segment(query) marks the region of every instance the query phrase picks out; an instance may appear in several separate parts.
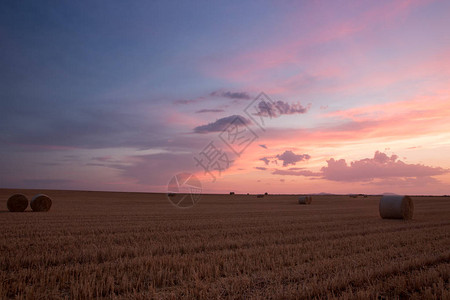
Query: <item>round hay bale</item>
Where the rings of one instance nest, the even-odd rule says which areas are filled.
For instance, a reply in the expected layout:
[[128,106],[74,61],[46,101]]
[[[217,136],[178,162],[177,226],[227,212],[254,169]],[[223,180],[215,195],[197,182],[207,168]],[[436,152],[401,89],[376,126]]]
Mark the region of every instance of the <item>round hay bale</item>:
[[379,210],[381,218],[386,219],[403,219],[407,220],[412,219],[414,210],[414,205],[412,200],[409,196],[399,195],[384,195],[380,200],[379,206]]
[[28,206],[28,199],[25,195],[21,194],[15,194],[11,196],[10,196],[7,201],[7,207],[10,212],[23,212]]
[[312,197],[310,196],[300,196],[298,200],[299,205],[300,204],[304,204],[308,205],[311,204],[312,200]]
[[37,194],[39,195],[34,196],[30,204],[31,207],[33,211],[38,212],[45,212],[50,210],[52,204],[52,200],[46,195],[42,194]]

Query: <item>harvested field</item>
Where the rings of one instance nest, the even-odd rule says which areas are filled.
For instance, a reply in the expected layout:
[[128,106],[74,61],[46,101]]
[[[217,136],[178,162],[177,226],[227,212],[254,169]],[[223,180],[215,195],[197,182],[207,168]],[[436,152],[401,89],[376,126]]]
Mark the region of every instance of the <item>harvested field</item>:
[[6,201],[9,195],[18,192],[30,197],[42,191],[26,190],[0,190],[1,210],[0,298],[36,299],[40,298],[53,299],[120,298],[144,299],[157,298],[169,299],[190,298],[206,299],[265,298],[285,299],[308,298],[432,298],[445,299],[450,297],[450,197],[412,197],[415,208],[413,220],[388,220],[380,218],[378,206],[380,197],[354,198],[347,196],[315,196],[312,205],[298,205],[298,196],[268,195],[259,199],[251,195],[204,195],[197,206],[191,209],[178,209],[169,202],[166,194],[44,191],[53,201],[52,209],[43,215],[28,211],[20,214],[9,213],[6,209]]

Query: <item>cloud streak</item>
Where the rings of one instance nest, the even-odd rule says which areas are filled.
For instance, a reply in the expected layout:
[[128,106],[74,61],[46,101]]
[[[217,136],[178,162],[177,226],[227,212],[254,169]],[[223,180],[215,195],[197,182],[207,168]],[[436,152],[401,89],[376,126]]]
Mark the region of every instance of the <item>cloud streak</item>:
[[224,110],[222,109],[202,109],[195,112],[198,113],[215,113],[224,112]]
[[321,177],[323,173],[319,172],[315,172],[308,170],[283,170],[277,169],[271,173],[274,175],[281,175],[296,176],[315,177]]
[[202,134],[214,132],[220,132],[226,129],[230,124],[234,124],[237,126],[244,126],[249,125],[252,123],[247,119],[239,115],[231,115],[233,116],[226,117],[219,119],[214,122],[204,125],[198,126],[194,128],[194,132],[197,133]]
[[222,91],[215,91],[210,94],[211,96],[222,97],[231,99],[236,100],[247,100],[251,99],[250,95],[248,93],[244,92],[240,92]]
[[294,103],[290,104],[284,101],[277,101],[273,103],[268,101],[261,101],[258,105],[258,112],[253,115],[264,117],[275,117],[273,118],[279,117],[282,115],[305,114],[310,108],[310,105],[305,107],[299,103]]

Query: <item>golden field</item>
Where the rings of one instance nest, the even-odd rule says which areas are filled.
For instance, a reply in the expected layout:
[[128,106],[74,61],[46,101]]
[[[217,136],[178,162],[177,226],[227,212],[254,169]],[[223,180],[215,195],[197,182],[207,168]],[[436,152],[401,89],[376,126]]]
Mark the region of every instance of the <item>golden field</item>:
[[[1,228],[0,251],[0,299],[87,299],[94,298],[117,299],[250,299],[348,298],[353,299],[384,298],[450,299],[450,197],[412,197],[415,207],[413,220],[382,220],[378,212],[379,195],[365,198],[351,198],[347,196],[313,196],[312,205],[298,205],[296,196],[274,195],[258,198],[254,195],[204,195],[196,207],[189,209],[179,209],[173,206],[164,194],[63,191],[4,190],[0,191],[0,224]],[[22,192],[30,198],[41,191],[54,199],[50,212],[35,212],[11,213],[6,210],[6,199],[15,192]]]

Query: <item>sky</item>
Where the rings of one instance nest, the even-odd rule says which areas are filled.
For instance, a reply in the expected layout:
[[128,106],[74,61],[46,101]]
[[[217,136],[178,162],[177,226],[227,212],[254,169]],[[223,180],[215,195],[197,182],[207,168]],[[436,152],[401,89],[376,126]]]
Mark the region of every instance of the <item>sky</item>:
[[0,2],[0,188],[19,188],[165,192],[172,177],[180,173],[194,174],[201,182],[204,193],[352,193],[450,194],[450,1],[81,1],[6,1]]

